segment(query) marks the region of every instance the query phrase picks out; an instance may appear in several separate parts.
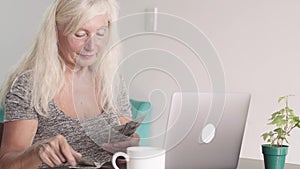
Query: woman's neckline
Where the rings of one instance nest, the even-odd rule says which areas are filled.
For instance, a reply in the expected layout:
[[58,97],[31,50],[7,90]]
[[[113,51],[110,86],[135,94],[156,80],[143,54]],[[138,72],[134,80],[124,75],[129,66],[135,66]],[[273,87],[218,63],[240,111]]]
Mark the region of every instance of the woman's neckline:
[[67,115],[59,108],[54,99],[53,98],[51,102],[53,103],[53,104],[55,108],[59,113],[60,114],[69,119],[77,121],[86,120],[90,120],[98,118],[104,114],[107,112],[103,110],[101,113],[96,115],[97,116],[87,118],[85,119],[81,119],[72,117]]

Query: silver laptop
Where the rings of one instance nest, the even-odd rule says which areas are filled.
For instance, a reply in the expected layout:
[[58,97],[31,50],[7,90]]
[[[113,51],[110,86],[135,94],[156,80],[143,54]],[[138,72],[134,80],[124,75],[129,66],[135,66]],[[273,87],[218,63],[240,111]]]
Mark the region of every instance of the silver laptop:
[[246,93],[173,93],[172,100],[168,122],[168,126],[164,146],[166,150],[166,169],[236,169],[238,164],[239,157],[244,131],[248,111],[250,102],[250,94]]

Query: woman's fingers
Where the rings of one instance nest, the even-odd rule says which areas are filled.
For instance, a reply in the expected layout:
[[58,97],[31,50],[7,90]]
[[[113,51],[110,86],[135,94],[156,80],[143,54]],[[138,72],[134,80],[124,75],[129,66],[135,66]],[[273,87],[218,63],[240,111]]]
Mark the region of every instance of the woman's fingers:
[[75,151],[72,147],[71,149],[71,153],[72,153],[74,157],[80,157],[81,159],[82,156],[79,152]]
[[59,145],[59,141],[58,141],[54,139],[53,141],[48,142],[47,146],[49,147],[49,151],[48,149],[50,155],[50,159],[52,160],[54,164],[59,165],[62,163],[66,162],[66,161],[62,153],[61,152]]
[[66,163],[66,160],[62,153],[61,152],[58,142],[54,142],[51,144],[50,142],[49,144],[54,151],[54,152],[57,156],[60,161],[64,163],[65,161]]
[[66,159],[67,162],[72,166],[76,166],[76,161],[73,154],[75,153],[73,152],[75,152],[81,156],[79,153],[74,150],[73,149],[67,142],[66,140],[58,143],[60,143],[59,147],[60,145],[60,149],[63,155]]
[[48,166],[53,167],[56,165],[55,162],[52,161],[50,153],[50,149],[48,145],[48,143],[41,143],[39,146],[39,156],[42,161],[43,162],[48,165]]
[[68,143],[66,139],[61,135],[59,135],[47,140],[45,140],[39,143],[39,156],[42,161],[46,164],[51,167],[58,166],[65,162],[67,162],[71,165],[75,167],[76,163],[74,156],[81,156],[80,153],[76,152]]

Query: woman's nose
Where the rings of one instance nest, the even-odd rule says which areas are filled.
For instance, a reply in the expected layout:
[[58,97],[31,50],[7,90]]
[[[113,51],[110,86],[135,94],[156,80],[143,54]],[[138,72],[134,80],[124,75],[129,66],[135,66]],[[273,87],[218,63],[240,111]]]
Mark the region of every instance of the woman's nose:
[[90,51],[94,50],[95,46],[95,43],[94,36],[90,37],[92,38],[89,38],[84,47],[86,50]]

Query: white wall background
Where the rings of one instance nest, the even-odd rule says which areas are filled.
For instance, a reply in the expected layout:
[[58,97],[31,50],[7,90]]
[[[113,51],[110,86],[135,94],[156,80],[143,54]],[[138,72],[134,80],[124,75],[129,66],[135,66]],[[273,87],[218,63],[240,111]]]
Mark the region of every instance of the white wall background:
[[[178,16],[187,20],[200,29],[210,40],[216,49],[223,67],[226,81],[226,90],[236,92],[251,92],[252,98],[242,147],[241,156],[256,159],[262,159],[260,147],[263,141],[260,135],[268,129],[266,122],[272,112],[277,110],[279,106],[276,101],[279,96],[292,93],[296,95],[291,101],[291,105],[300,115],[300,79],[298,75],[300,71],[299,60],[300,50],[298,46],[300,42],[300,25],[298,17],[300,16],[300,1],[296,0],[283,1],[279,0],[229,0],[225,1],[209,0],[191,0],[183,1],[166,0],[162,1],[154,0],[140,0],[120,1],[121,16],[127,16],[155,6],[162,12]],[[192,79],[190,70],[197,75],[195,82],[201,91],[211,90],[209,78],[202,63],[196,60],[193,54],[176,41],[149,35],[151,36],[134,37],[124,41],[124,57],[130,56],[124,63],[125,77],[129,84],[132,79],[130,88],[131,96],[141,99],[149,99],[155,104],[154,109],[158,119],[165,119],[167,108],[162,106],[169,102],[169,97],[172,91],[179,90],[176,81],[170,77],[174,76],[187,91]],[[31,43],[43,12],[52,0],[37,1],[29,0],[25,1],[3,1],[0,7],[1,28],[2,36],[0,40],[1,57],[0,80],[2,82],[9,69],[24,53]],[[287,162],[300,164],[300,160],[297,155],[300,151],[300,130],[295,130],[290,138],[290,147]],[[140,72],[143,76],[132,76],[136,69],[151,65],[160,66],[171,72],[173,76],[153,70]],[[141,22],[135,23],[133,22],[126,28],[136,30],[144,29],[143,18],[137,18]],[[164,127],[156,125],[155,132]],[[131,63],[139,63],[130,68]],[[187,64],[192,70],[185,69]],[[147,50],[150,48],[157,48],[154,50]],[[182,69],[182,63],[186,63]]]

